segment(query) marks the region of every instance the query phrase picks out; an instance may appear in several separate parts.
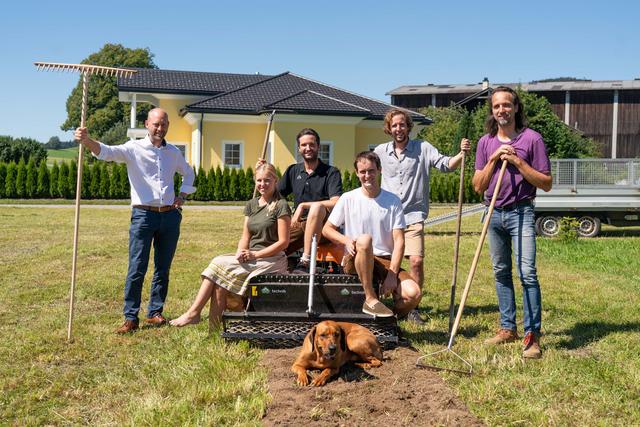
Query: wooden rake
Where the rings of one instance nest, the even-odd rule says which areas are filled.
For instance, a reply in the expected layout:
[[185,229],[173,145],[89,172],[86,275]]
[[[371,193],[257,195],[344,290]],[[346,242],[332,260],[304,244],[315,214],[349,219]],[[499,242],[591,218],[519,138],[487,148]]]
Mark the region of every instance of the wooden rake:
[[[97,75],[121,77],[131,77],[138,71],[134,70],[85,64],[74,64],[39,62],[34,63],[38,71],[46,71],[77,72],[81,74],[82,84],[81,121],[80,127],[86,127],[86,122],[88,87],[89,77],[92,75]],[[83,149],[82,144],[79,145],[75,210],[73,246],[72,273],[71,278],[69,312],[67,335],[67,341],[72,342],[72,326],[74,314],[74,299],[76,279],[77,246],[78,238],[81,189],[83,168]]]
[[[491,218],[501,186],[508,162],[503,160],[494,191],[484,222],[482,230],[472,263],[463,292],[453,327],[450,332],[450,336],[447,348],[427,354],[418,358],[416,362],[417,367],[435,370],[448,371],[471,375],[473,370],[472,365],[466,360],[459,355],[452,349],[468,294],[477,266],[478,262],[487,233]],[[453,369],[434,365],[426,364],[423,361],[428,358],[444,353],[450,353],[463,363],[469,370]]]
[[[269,115],[267,121],[267,125],[264,139],[262,149],[262,153],[261,158],[266,160],[266,153],[269,140],[270,132],[272,127],[272,123],[277,110],[273,110]],[[257,193],[257,187],[254,186],[253,197],[256,197]]]

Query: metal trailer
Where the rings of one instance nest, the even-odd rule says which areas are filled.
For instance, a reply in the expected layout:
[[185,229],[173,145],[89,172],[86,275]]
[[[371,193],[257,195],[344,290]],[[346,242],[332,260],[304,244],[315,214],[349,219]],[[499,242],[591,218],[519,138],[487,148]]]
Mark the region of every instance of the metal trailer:
[[553,178],[553,186],[550,192],[538,190],[535,203],[536,223],[536,230],[539,235],[548,236],[556,236],[560,230],[560,220],[564,217],[576,218],[579,224],[578,232],[581,237],[593,237],[599,234],[602,223],[618,226],[640,226],[640,159],[552,159],[551,164],[551,171]]

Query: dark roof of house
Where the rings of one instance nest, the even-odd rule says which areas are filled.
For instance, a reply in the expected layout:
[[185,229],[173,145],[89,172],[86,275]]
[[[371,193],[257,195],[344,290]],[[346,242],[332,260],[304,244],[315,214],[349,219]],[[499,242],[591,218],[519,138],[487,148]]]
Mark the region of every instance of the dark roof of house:
[[137,68],[137,72],[130,78],[118,77],[118,87],[120,91],[160,93],[206,95],[215,95],[233,90],[268,79],[274,76],[255,74],[239,74],[198,72]]
[[[525,90],[534,92],[559,91],[582,91],[605,90],[635,90],[640,89],[640,80],[617,80],[601,81],[579,80],[573,80],[569,81],[534,81],[527,83],[511,83],[491,84],[492,88],[502,85],[515,88],[520,87]],[[407,85],[396,88],[388,92],[387,95],[412,95],[453,94],[466,93],[473,94],[482,90],[482,83],[475,84],[447,84]]]
[[[186,106],[182,112],[222,113],[255,115],[274,110],[299,114],[360,116],[366,119],[382,119],[388,110],[395,107],[389,104],[324,84],[287,72],[276,75],[258,75],[194,72],[151,69],[139,69],[133,78],[118,78],[118,87],[120,91],[129,91],[153,93],[196,94],[213,96]],[[421,114],[407,110],[411,114],[413,119],[426,125],[432,121]]]

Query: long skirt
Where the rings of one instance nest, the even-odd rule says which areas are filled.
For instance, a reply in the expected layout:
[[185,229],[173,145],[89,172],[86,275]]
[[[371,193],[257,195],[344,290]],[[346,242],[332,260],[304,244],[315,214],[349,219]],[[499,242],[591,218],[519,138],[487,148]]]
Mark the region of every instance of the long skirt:
[[279,254],[271,257],[254,260],[245,263],[241,263],[235,258],[235,254],[226,254],[217,256],[213,258],[209,265],[201,274],[203,278],[207,278],[228,291],[235,294],[242,296],[246,293],[250,279],[260,274],[271,273],[286,273],[287,267],[287,260],[283,251]]

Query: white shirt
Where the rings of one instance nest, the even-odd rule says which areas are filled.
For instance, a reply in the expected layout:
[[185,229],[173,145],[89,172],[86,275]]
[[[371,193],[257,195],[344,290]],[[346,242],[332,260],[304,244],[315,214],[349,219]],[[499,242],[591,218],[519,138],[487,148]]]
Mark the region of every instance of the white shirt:
[[392,255],[394,245],[393,236],[393,229],[405,229],[405,224],[401,201],[396,195],[385,190],[381,190],[380,194],[375,198],[367,197],[361,188],[357,188],[342,195],[334,207],[328,219],[330,223],[337,227],[344,226],[344,235],[353,240],[357,239],[360,235],[367,234],[372,237],[373,251],[375,256],[388,256]]
[[193,170],[185,160],[178,148],[166,143],[159,147],[153,146],[148,135],[142,140],[132,140],[120,145],[110,146],[100,143],[100,154],[95,157],[101,160],[126,163],[129,181],[131,185],[131,205],[165,206],[173,204],[175,196],[174,183],[174,175],[177,171],[183,177],[180,191],[187,194],[195,192],[193,185],[195,177]]

